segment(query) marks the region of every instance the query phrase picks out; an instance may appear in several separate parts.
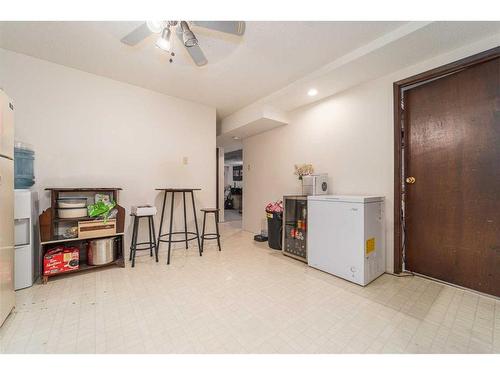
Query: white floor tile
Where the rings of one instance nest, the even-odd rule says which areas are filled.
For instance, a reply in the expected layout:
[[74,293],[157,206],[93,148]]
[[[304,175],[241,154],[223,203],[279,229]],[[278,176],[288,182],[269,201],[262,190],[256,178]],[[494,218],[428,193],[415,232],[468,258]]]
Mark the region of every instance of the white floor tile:
[[222,253],[208,243],[202,258],[192,244],[188,250],[178,247],[173,252],[171,266],[166,265],[166,245],[160,248],[160,263],[156,263],[146,254],[138,257],[135,268],[111,268],[92,273],[55,278],[46,285],[39,285],[17,292],[17,309],[0,330],[0,353],[417,353],[500,353],[500,301],[417,277],[400,278],[384,275],[364,288],[308,267],[301,262],[285,257],[278,251],[269,249],[266,244],[253,242],[251,234],[240,230],[236,221],[222,225]]

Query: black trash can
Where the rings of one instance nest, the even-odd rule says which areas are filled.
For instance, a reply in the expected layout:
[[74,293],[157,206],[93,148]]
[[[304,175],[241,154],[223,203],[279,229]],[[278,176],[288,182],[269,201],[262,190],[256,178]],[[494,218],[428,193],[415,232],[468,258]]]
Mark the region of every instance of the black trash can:
[[268,233],[268,244],[270,248],[278,250],[282,249],[282,213],[267,213]]

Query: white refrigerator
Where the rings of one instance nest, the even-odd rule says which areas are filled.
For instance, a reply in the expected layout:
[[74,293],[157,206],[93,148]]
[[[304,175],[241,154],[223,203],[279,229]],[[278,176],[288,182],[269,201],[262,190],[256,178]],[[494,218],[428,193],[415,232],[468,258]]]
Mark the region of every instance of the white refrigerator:
[[0,89],[0,325],[2,325],[14,307],[15,303],[14,280],[14,163],[13,159],[14,153],[14,108],[12,103],[8,96]]
[[313,267],[358,284],[364,286],[385,272],[384,204],[384,197],[374,196],[345,196],[323,195],[323,196],[308,196],[308,264]]

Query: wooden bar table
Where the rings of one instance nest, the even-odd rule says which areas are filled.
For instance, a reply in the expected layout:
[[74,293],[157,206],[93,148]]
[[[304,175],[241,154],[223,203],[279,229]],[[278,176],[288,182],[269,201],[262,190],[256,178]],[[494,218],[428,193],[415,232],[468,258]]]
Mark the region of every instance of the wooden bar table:
[[[202,256],[202,249],[200,245],[200,239],[197,219],[197,215],[194,197],[194,191],[199,191],[199,188],[157,188],[156,190],[164,193],[158,236],[157,237],[157,249],[159,249],[160,242],[164,242],[168,243],[168,249],[167,264],[170,264],[171,248],[171,243],[181,242],[185,242],[186,249],[188,249],[188,242],[196,239],[197,241],[199,251],[199,255]],[[173,213],[174,209],[175,193],[182,193],[183,201],[184,227],[184,231],[179,231],[173,232]],[[187,225],[186,194],[191,194],[192,205],[196,232],[188,231]],[[162,233],[165,209],[168,193],[171,193],[171,205],[170,212],[169,231],[166,233]],[[180,234],[184,234],[184,239],[172,239],[172,235],[178,235]],[[168,239],[162,239],[162,237],[168,237]],[[191,238],[187,236],[191,234]]]

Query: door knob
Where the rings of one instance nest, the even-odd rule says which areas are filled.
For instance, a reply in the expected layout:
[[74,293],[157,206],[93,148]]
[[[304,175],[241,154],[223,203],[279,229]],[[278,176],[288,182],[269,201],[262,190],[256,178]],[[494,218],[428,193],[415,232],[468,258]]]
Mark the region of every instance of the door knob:
[[415,177],[411,176],[412,177],[407,177],[405,181],[406,181],[406,183],[410,184],[414,184],[416,180]]

